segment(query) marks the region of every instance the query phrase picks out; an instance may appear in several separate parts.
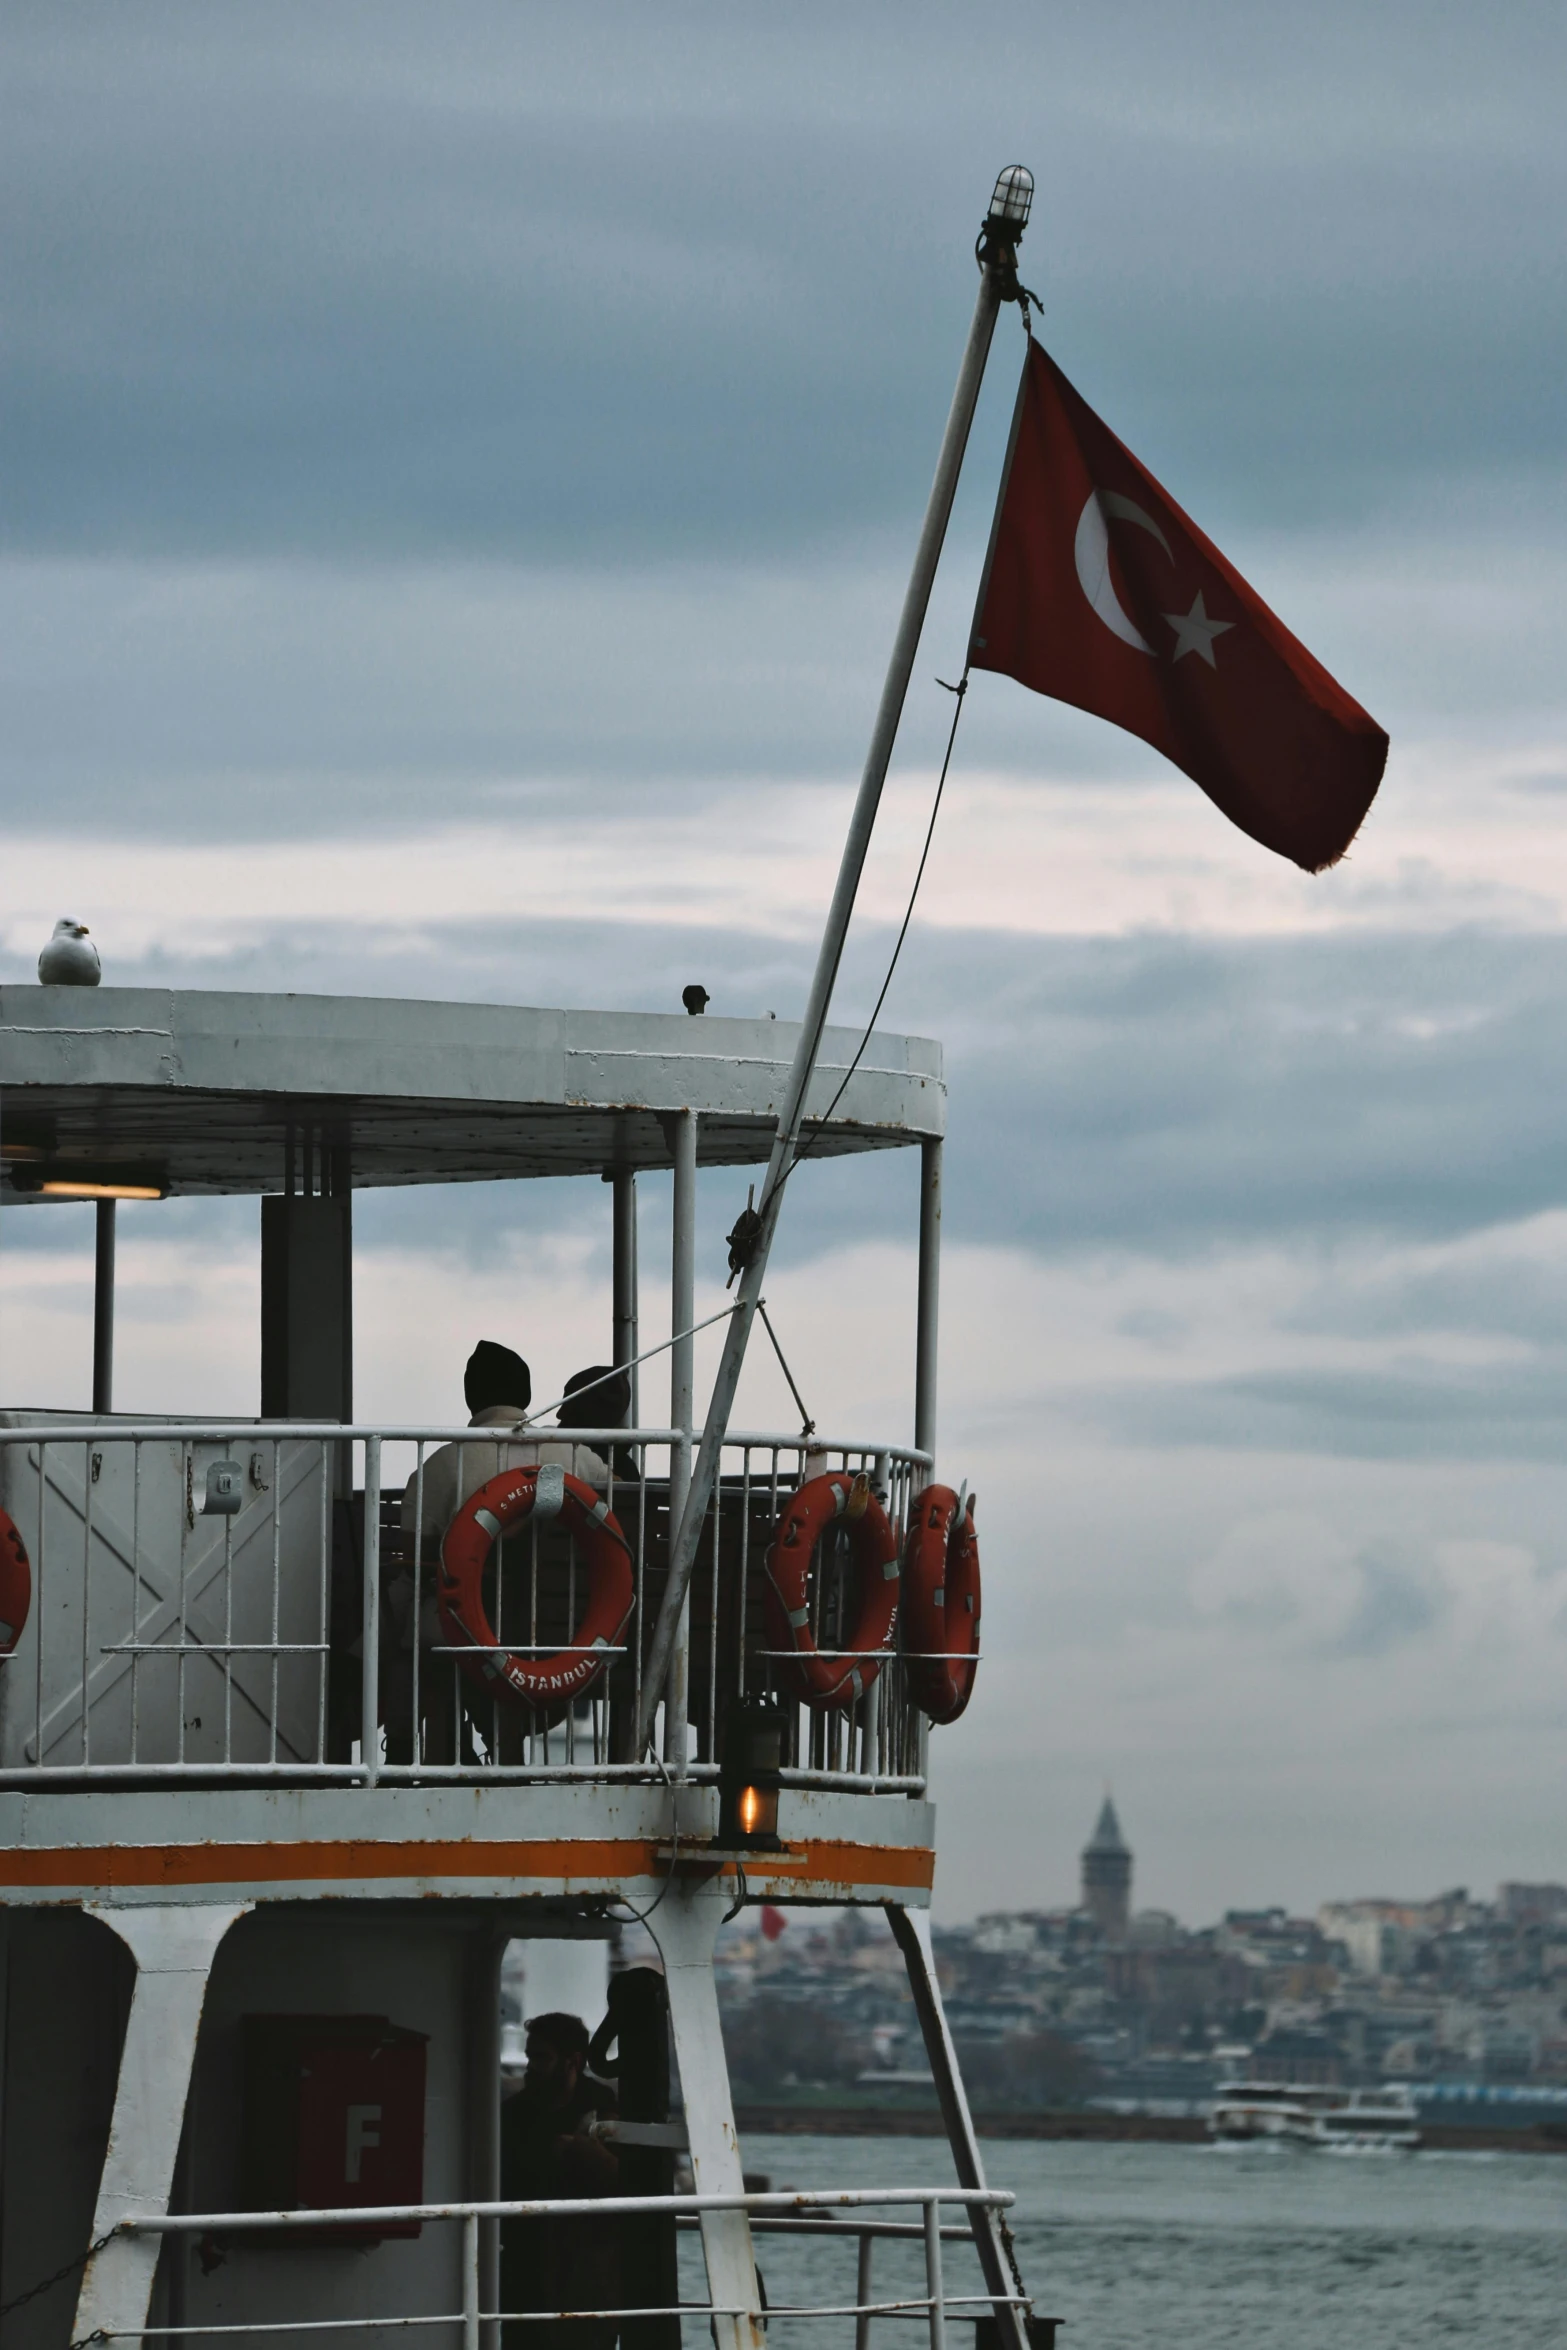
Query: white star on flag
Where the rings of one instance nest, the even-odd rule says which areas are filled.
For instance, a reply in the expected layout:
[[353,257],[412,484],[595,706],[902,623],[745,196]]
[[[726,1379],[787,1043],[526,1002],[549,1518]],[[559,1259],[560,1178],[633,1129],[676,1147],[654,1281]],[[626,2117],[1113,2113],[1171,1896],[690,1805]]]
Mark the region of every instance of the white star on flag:
[[1196,652],[1211,668],[1217,669],[1212,645],[1216,637],[1234,627],[1234,623],[1212,619],[1206,614],[1203,595],[1199,589],[1189,612],[1184,615],[1167,613],[1163,616],[1176,632],[1178,642],[1171,659],[1177,661],[1188,653]]

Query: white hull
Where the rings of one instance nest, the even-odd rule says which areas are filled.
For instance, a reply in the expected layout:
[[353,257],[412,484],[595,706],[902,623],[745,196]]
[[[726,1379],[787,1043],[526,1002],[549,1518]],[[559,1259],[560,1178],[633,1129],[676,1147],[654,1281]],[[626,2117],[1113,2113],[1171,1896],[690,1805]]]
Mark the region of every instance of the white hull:
[[1219,2094],[1210,2111],[1207,2130],[1215,2141],[1226,2143],[1285,2143],[1320,2150],[1358,2153],[1412,2151],[1422,2142],[1418,2116],[1411,2101],[1400,2092],[1370,2093],[1249,2083]]

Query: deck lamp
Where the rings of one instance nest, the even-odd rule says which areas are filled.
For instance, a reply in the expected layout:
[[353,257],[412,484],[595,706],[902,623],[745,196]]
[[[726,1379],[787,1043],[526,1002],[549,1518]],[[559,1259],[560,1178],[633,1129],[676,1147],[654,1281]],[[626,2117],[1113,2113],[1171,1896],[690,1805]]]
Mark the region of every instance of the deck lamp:
[[71,1170],[17,1162],[10,1167],[10,1178],[14,1191],[29,1196],[78,1201],[160,1200],[168,1196],[167,1176],[158,1169],[93,1167]]
[[731,1706],[727,1716],[720,1760],[718,1844],[725,1850],[779,1851],[785,1849],[777,1832],[784,1719],[778,1706],[759,1701],[743,1701]]

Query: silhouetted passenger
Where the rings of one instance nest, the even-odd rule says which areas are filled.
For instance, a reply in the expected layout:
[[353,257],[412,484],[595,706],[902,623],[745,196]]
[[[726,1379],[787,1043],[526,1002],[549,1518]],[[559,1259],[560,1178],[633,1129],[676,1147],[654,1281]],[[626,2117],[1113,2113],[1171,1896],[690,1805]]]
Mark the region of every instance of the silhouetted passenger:
[[[526,2032],[526,2067],[521,2084],[501,2107],[501,2192],[504,2200],[578,2200],[614,2194],[620,2167],[614,2151],[592,2132],[592,2124],[616,2113],[615,2091],[588,2073],[589,2035],[583,2019],[562,2012],[530,2018]],[[621,2305],[614,2225],[605,2219],[505,2219],[501,2229],[501,2309],[505,2312],[613,2309]],[[502,2326],[503,2350],[614,2350],[616,2320],[513,2322]]]
[[[631,1382],[628,1370],[595,1364],[577,1372],[567,1381],[556,1419],[561,1428],[617,1428],[627,1425],[631,1402]],[[633,1453],[627,1447],[615,1446],[611,1452],[615,1479],[623,1482],[638,1479],[641,1473]]]

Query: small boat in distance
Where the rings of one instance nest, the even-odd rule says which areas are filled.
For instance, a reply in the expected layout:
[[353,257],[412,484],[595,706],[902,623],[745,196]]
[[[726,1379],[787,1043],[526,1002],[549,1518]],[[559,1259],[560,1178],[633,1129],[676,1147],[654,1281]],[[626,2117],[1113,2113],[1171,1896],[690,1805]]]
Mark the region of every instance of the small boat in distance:
[[1222,2087],[1209,2110],[1208,2131],[1212,2140],[1230,2143],[1275,2140],[1314,2148],[1356,2152],[1414,2150],[1422,2143],[1419,2116],[1408,2089],[1398,2085],[1356,2090],[1300,2084],[1235,2082]]

